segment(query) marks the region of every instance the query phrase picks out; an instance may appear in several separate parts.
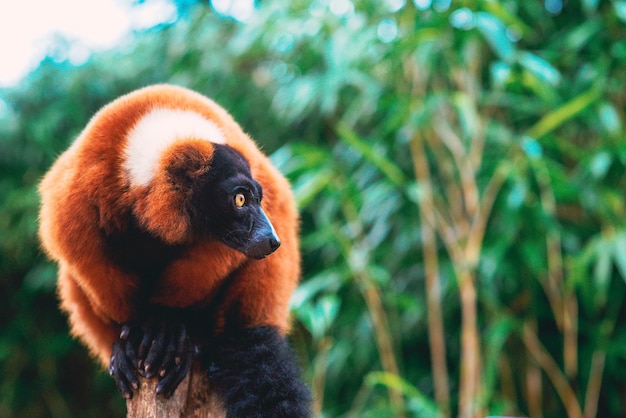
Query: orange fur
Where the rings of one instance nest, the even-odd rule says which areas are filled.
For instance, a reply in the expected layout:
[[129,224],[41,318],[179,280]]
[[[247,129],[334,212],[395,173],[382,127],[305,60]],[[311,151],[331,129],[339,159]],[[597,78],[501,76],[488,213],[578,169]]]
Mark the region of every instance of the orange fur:
[[[137,300],[142,280],[137,274],[117,264],[106,250],[111,235],[124,233],[133,224],[150,231],[168,244],[177,246],[181,252],[165,266],[150,297],[152,303],[172,307],[184,307],[217,303],[215,322],[220,330],[228,326],[227,311],[237,309],[246,326],[273,325],[285,333],[289,327],[288,302],[300,276],[300,257],[298,247],[298,217],[289,184],[226,111],[207,98],[180,87],[157,85],[135,91],[112,102],[97,113],[71,147],[61,155],[41,182],[40,240],[47,254],[59,264],[58,291],[62,309],[68,314],[72,334],[80,339],[104,365],[108,365],[112,345],[119,333],[120,325],[137,317]],[[198,175],[209,169],[212,152],[211,142],[188,138],[168,148],[159,161],[159,168],[148,185],[132,185],[123,164],[127,136],[140,118],[155,108],[193,111],[215,124],[223,133],[227,144],[241,153],[250,164],[252,175],[264,188],[263,209],[274,226],[282,244],[276,252],[263,260],[252,260],[235,250],[215,241],[196,239],[184,210],[186,191],[163,167],[176,165],[176,161],[195,161],[197,171],[186,175]],[[224,285],[229,286],[219,301],[213,300]]]

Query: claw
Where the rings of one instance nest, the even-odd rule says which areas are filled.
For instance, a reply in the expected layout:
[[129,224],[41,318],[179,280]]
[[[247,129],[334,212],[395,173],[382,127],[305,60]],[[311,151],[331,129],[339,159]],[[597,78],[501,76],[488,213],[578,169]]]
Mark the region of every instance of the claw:
[[123,325],[120,332],[119,338],[122,340],[127,340],[129,336],[131,330],[129,325]]

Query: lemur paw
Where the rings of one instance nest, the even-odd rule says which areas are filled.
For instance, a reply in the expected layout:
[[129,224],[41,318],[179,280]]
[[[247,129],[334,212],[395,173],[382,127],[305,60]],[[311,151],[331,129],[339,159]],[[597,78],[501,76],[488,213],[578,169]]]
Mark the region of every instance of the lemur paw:
[[123,397],[129,399],[133,397],[133,390],[139,389],[139,382],[135,374],[136,369],[135,367],[137,358],[135,350],[132,344],[126,339],[121,337],[130,330],[125,325],[119,338],[113,345],[109,368],[109,374],[113,377],[118,388]]
[[182,322],[151,319],[141,325],[135,326],[124,326],[120,335],[120,340],[127,340],[132,349],[125,351],[130,353],[126,358],[132,362],[139,374],[147,378],[158,376],[159,381],[156,387],[156,392],[167,398],[171,396],[178,386],[188,373],[193,362],[199,351],[199,347],[190,340],[186,327]]

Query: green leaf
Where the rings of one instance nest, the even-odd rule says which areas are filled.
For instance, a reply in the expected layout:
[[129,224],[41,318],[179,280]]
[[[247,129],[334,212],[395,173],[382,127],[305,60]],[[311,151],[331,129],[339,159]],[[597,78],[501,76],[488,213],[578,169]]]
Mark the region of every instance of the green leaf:
[[506,201],[508,206],[513,209],[517,209],[521,207],[525,200],[527,196],[528,192],[527,188],[526,183],[516,178],[513,183],[513,185],[508,193]]
[[533,126],[527,131],[527,135],[536,139],[540,139],[542,137],[555,130],[568,120],[572,118],[587,108],[601,96],[601,92],[598,88],[594,87],[567,102],[557,109],[549,113],[542,118]]
[[529,158],[535,160],[541,158],[543,154],[543,150],[540,144],[536,140],[528,136],[526,136],[521,139],[521,146],[524,151]]
[[618,18],[624,22],[626,22],[626,1],[614,1],[613,4],[614,10]]
[[480,2],[482,7],[496,17],[507,26],[520,33],[522,37],[526,34],[533,32],[534,29],[528,25],[512,11],[508,10],[506,3],[495,1]]
[[490,13],[484,12],[478,12],[474,14],[477,27],[485,37],[486,40],[498,56],[505,61],[509,62],[513,61],[515,53],[515,48],[508,36],[506,28],[499,19]]
[[327,168],[317,171],[313,171],[305,173],[296,180],[293,185],[293,189],[298,207],[302,209],[307,207],[328,185],[334,178],[335,176],[334,170]]
[[599,306],[605,306],[611,277],[612,257],[612,253],[611,248],[607,245],[606,241],[600,241],[596,249],[596,255],[597,259],[593,270],[593,274],[596,296],[596,301]]
[[603,126],[609,134],[614,135],[619,135],[622,130],[622,122],[618,112],[613,104],[609,102],[605,102],[600,105],[598,110],[599,114],[599,118]]
[[561,42],[563,48],[567,50],[578,51],[594,39],[592,38],[599,32],[604,29],[603,22],[599,19],[590,19],[572,30],[566,33]]
[[517,60],[521,66],[525,68],[536,76],[553,86],[558,84],[562,78],[558,70],[544,59],[535,54],[524,51],[517,54]]
[[296,316],[316,340],[321,340],[333,324],[339,312],[341,301],[337,295],[333,294],[328,294],[321,297],[315,302],[308,302],[295,309]]
[[471,139],[477,128],[479,118],[475,104],[471,99],[469,95],[464,93],[459,92],[453,96],[453,102],[459,115],[460,123],[463,133],[464,139]]
[[325,291],[328,292],[336,292],[342,284],[344,275],[336,270],[323,270],[321,273],[309,278],[301,284],[292,295],[290,301],[290,306],[294,309],[301,305],[309,301]]
[[299,171],[312,169],[321,165],[325,162],[329,160],[330,153],[325,149],[304,143],[296,142],[281,147],[271,154],[270,158],[273,164],[284,174],[289,176]]
[[409,402],[409,408],[420,417],[430,417],[434,418],[443,416],[441,415],[435,403],[407,381],[401,377],[387,372],[370,372],[366,378],[366,383],[370,386],[381,385],[398,391],[408,398]]
[[613,159],[611,154],[605,151],[601,151],[593,156],[590,162],[589,167],[591,174],[594,178],[599,179],[604,177],[608,171],[611,165]]
[[583,9],[584,9],[587,14],[595,13],[597,9],[598,3],[599,5],[599,0],[582,0]]
[[341,139],[364,156],[364,158],[375,166],[391,181],[398,186],[402,186],[406,180],[403,173],[394,162],[390,160],[373,147],[370,143],[361,138],[349,127],[346,124],[340,123],[337,126],[337,131]]
[[490,73],[493,80],[495,86],[500,87],[504,86],[510,81],[512,73],[510,65],[508,63],[501,61],[496,61],[490,65]]
[[616,233],[614,240],[613,256],[617,269],[624,280],[626,281],[626,229]]

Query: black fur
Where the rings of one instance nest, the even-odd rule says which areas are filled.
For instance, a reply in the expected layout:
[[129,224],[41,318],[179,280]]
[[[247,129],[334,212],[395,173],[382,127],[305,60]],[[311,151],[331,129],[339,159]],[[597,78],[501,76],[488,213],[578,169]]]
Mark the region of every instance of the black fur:
[[307,417],[311,415],[310,407],[311,402],[309,389],[302,383],[296,357],[283,336],[273,327],[266,326],[245,330],[221,337],[215,344],[210,355],[209,378],[212,388],[218,392],[224,401],[228,418],[240,417],[267,418],[288,417],[292,418]]

